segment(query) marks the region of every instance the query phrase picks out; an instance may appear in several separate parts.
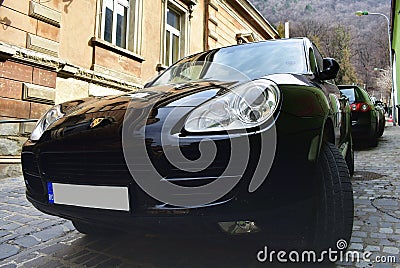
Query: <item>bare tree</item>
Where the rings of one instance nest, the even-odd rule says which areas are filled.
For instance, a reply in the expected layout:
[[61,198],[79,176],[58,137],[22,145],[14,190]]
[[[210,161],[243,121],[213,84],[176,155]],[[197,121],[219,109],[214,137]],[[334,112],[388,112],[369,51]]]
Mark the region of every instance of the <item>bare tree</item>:
[[370,73],[374,67],[372,67],[372,61],[371,50],[368,43],[364,42],[366,43],[359,43],[358,47],[355,50],[357,69],[358,76],[362,79],[362,83],[366,85],[366,89],[368,86],[372,84]]
[[[250,0],[261,12],[272,23],[289,20],[292,26],[291,33],[291,37],[300,36],[307,36],[319,47],[322,53],[328,56],[333,56],[342,61],[340,66],[353,66],[357,77],[361,81],[353,81],[365,84],[369,87],[374,85],[374,79],[373,68],[385,68],[389,65],[388,40],[386,25],[385,21],[379,16],[370,16],[356,17],[353,11],[360,10],[367,10],[386,14],[390,15],[391,0],[364,0],[362,1],[350,0]],[[333,30],[339,25],[346,25],[345,30],[350,33],[350,39],[345,42],[347,47],[345,47],[343,52],[340,52],[341,44],[331,45],[338,41],[336,38],[337,34]],[[341,60],[340,54],[346,58],[350,58],[350,64]]]
[[339,63],[341,67],[337,77],[336,82],[340,84],[351,84],[357,82],[357,76],[351,58],[351,35],[349,29],[341,25],[331,25],[313,20],[306,20],[299,23],[292,31],[292,36],[304,36],[310,38],[319,48],[323,54],[336,59]]
[[389,70],[381,70],[378,77],[377,84],[377,88],[380,96],[377,97],[382,98],[386,101],[388,101],[389,96],[390,97],[392,86],[392,80],[391,71]]

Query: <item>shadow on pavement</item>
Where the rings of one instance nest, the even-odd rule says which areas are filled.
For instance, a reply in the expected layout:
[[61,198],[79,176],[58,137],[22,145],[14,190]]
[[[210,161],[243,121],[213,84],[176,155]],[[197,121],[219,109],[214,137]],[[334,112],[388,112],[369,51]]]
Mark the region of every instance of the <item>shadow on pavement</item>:
[[86,235],[73,243],[69,254],[74,254],[73,249],[83,248],[95,255],[115,256],[122,263],[136,267],[289,267],[335,267],[332,265],[291,264],[273,264],[266,262],[261,263],[257,259],[257,254],[262,248],[255,245],[248,241],[241,241],[233,239],[195,235],[197,236],[186,237],[167,235],[169,236],[150,235],[142,236],[130,234],[123,234],[109,238],[97,238]]

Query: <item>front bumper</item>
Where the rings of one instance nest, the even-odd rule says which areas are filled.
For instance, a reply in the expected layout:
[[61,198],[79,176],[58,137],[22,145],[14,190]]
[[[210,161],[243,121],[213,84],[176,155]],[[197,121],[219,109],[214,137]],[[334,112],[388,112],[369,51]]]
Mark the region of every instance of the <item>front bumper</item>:
[[187,232],[193,234],[194,232],[203,233],[215,234],[222,231],[217,223],[228,222],[250,221],[253,222],[264,231],[270,232],[273,236],[275,230],[293,230],[297,228],[311,227],[313,223],[311,219],[315,217],[315,212],[309,208],[313,208],[313,203],[310,199],[299,200],[291,204],[266,210],[252,211],[237,213],[228,213],[224,211],[225,206],[219,207],[219,214],[213,214],[201,215],[193,213],[181,212],[170,210],[162,214],[158,212],[153,215],[141,216],[131,211],[127,212],[79,207],[44,203],[36,201],[27,193],[27,199],[37,209],[47,214],[56,216],[74,221],[81,221],[106,228],[121,230],[127,232],[144,232],[165,234],[171,232],[183,233]]
[[374,111],[372,111],[364,113],[362,112],[352,112],[352,128],[351,126],[352,133],[352,137],[357,140],[360,139],[368,139],[373,138],[376,134],[376,117],[375,120],[371,113]]
[[[315,152],[315,141],[321,133],[321,119],[305,118],[301,119],[290,115],[281,113],[276,123],[278,139],[275,158],[271,169],[265,181],[257,191],[249,194],[248,187],[258,162],[259,152],[257,146],[252,146],[248,165],[240,181],[229,193],[212,203],[202,206],[188,208],[172,206],[161,202],[146,194],[134,181],[127,168],[119,141],[110,139],[106,146],[99,146],[105,142],[105,136],[99,136],[98,140],[91,139],[90,143],[75,136],[63,139],[50,139],[39,143],[27,142],[23,148],[22,163],[27,190],[26,194],[29,201],[38,209],[46,213],[73,220],[77,220],[126,229],[126,226],[164,226],[181,222],[185,224],[206,224],[224,221],[240,221],[244,220],[259,221],[281,225],[296,222],[296,224],[306,223],[314,213],[317,179],[313,174],[315,156],[310,158],[310,152]],[[130,203],[128,212],[54,204],[48,201],[47,182],[88,185],[119,186],[128,188]],[[215,142],[220,152],[209,168],[196,174],[196,179],[217,177],[224,171],[229,160],[229,153],[224,153],[229,140],[217,139]],[[185,174],[172,168],[165,163],[165,159],[161,157],[154,163],[167,178],[189,178],[194,174]],[[185,152],[198,152],[199,143],[205,137],[191,137],[183,146]],[[158,145],[152,142],[156,146],[147,148],[151,154],[162,155]],[[258,134],[253,134],[242,138],[250,139],[250,144],[257,144]],[[298,129],[290,129],[286,127],[293,119]],[[113,131],[111,125],[107,131],[107,138]],[[120,126],[115,126],[117,132]],[[189,179],[188,186],[192,183]]]

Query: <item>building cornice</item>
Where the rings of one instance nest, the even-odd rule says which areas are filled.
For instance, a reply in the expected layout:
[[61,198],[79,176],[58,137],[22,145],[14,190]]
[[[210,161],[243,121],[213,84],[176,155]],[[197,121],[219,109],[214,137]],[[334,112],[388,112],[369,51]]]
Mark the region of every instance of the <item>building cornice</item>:
[[129,82],[104,74],[68,63],[65,60],[38,52],[5,43],[0,41],[0,58],[31,65],[55,71],[59,77],[70,78],[81,80],[104,86],[124,91],[136,90],[143,87],[138,83]]
[[230,1],[225,1],[225,2],[233,7],[246,18],[250,18],[248,20],[251,25],[256,29],[261,32],[263,32],[267,34],[275,39],[279,39],[280,37],[278,32],[277,31],[267,20],[255,7],[253,4],[252,4],[247,0],[228,0]]
[[131,59],[133,59],[141,63],[141,62],[145,61],[145,59],[139,55],[126,49],[122,48],[119,47],[101,39],[102,38],[92,37],[90,41],[93,47],[94,46],[98,46],[104,48],[120,55],[122,55]]

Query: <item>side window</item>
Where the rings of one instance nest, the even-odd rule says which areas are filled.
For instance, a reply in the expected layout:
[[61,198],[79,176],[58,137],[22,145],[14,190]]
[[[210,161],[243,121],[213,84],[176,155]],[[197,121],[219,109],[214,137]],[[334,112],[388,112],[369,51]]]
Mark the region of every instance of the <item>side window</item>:
[[312,48],[310,48],[309,51],[309,56],[310,68],[313,73],[316,74],[318,71],[317,65],[314,52]]
[[322,71],[323,69],[323,58],[321,54],[317,48],[313,45],[313,48],[315,57],[317,64],[318,71]]

